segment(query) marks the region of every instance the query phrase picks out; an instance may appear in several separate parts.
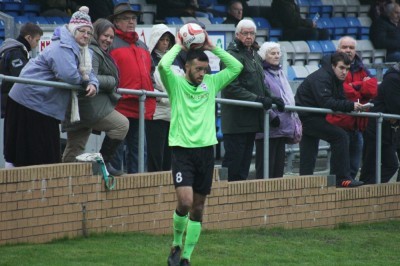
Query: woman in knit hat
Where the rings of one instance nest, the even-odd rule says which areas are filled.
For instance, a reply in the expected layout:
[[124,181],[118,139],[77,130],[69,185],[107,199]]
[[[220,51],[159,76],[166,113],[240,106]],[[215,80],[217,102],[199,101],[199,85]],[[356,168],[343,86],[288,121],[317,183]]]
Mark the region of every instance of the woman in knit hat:
[[94,28],[94,34],[89,47],[93,52],[93,60],[92,58],[93,69],[99,81],[99,93],[96,97],[90,98],[83,96],[79,96],[79,102],[80,122],[70,123],[68,119],[63,122],[64,129],[67,133],[67,144],[63,154],[62,162],[75,162],[77,156],[83,153],[88,139],[93,130],[98,131],[104,131],[108,137],[104,139],[100,152],[102,155],[108,171],[111,175],[116,176],[123,174],[123,171],[118,171],[111,166],[110,162],[119,145],[122,143],[128,131],[129,125],[128,119],[124,115],[113,109],[121,96],[115,92],[119,82],[119,76],[118,69],[113,60],[109,54],[109,49],[113,42],[115,34],[115,27],[111,22],[104,18],[100,18],[93,24]]
[[[10,91],[5,120],[5,141],[4,154],[9,166],[21,166],[56,163],[61,162],[60,139],[59,122],[65,119],[67,109],[71,102],[71,94],[77,96],[69,90],[40,85],[16,83]],[[98,81],[92,71],[90,54],[87,47],[93,33],[93,29],[87,7],[81,7],[79,11],[75,12],[71,18],[70,23],[60,28],[58,32],[53,36],[51,44],[35,58],[29,61],[22,71],[19,77],[33,80],[52,81],[60,81],[75,85],[81,85],[84,94],[88,97],[95,96],[98,90]],[[79,120],[79,112],[75,103],[71,108],[73,119]]]

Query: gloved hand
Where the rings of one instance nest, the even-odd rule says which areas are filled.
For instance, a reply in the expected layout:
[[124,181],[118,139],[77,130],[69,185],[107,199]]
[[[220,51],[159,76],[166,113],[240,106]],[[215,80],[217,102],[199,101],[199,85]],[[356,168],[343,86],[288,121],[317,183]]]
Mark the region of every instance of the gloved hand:
[[273,127],[279,127],[280,125],[280,120],[279,116],[277,116],[270,121],[270,125]]
[[272,106],[272,99],[269,97],[258,96],[256,100],[258,102],[262,103],[265,110],[267,110],[271,108]]
[[285,109],[285,104],[282,98],[278,97],[272,97],[272,103],[277,105],[277,109],[279,112],[283,112]]

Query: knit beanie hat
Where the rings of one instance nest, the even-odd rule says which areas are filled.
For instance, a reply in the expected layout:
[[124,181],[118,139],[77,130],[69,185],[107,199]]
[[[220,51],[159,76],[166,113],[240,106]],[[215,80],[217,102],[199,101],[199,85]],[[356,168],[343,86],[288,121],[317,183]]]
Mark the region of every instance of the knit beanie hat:
[[90,16],[88,15],[89,13],[89,8],[86,6],[81,6],[78,11],[75,12],[72,16],[68,25],[68,28],[70,32],[74,35],[76,30],[82,27],[87,26],[93,29]]

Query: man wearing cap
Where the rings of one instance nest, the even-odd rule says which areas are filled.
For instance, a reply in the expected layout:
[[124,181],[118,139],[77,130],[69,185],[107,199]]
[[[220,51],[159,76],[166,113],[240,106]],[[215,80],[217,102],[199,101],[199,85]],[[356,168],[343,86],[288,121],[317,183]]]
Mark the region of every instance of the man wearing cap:
[[[120,82],[118,87],[127,89],[138,90],[154,91],[151,75],[153,66],[150,54],[147,47],[143,42],[139,40],[139,36],[135,31],[139,12],[132,9],[129,3],[122,3],[115,6],[113,14],[108,19],[116,26],[115,37],[110,53],[119,69]],[[129,121],[129,130],[125,139],[126,151],[126,161],[127,173],[138,173],[138,146],[139,124],[139,96],[124,94],[120,99],[116,107],[116,110],[126,116]],[[155,110],[156,102],[156,98],[148,97],[145,101],[145,119],[148,120],[152,119]],[[118,170],[121,169],[123,154],[123,145],[121,145],[118,150],[113,162],[113,167]]]

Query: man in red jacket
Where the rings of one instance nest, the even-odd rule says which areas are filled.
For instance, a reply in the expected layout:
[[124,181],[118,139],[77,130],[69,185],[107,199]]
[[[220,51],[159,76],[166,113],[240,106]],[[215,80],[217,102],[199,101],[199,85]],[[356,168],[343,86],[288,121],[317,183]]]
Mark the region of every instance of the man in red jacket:
[[[115,37],[110,53],[119,69],[120,82],[118,87],[128,89],[154,91],[151,74],[153,66],[151,57],[147,47],[143,42],[139,40],[139,35],[135,32],[138,16],[141,13],[132,9],[129,3],[122,3],[115,6],[113,14],[108,19],[116,26]],[[139,96],[125,94],[119,99],[116,110],[126,116],[129,121],[129,130],[125,139],[126,151],[126,167],[128,173],[138,173],[138,146],[139,124]],[[156,98],[148,97],[145,101],[145,119],[148,120],[152,119],[155,110],[156,102]],[[123,146],[121,145],[113,162],[113,167],[118,170],[122,168]]]
[[[346,98],[354,102],[358,102],[364,104],[373,99],[377,94],[377,78],[371,77],[369,71],[364,66],[361,57],[356,54],[356,47],[357,43],[355,39],[349,36],[345,36],[339,39],[338,44],[337,51],[342,52],[347,54],[352,62],[349,71],[343,84],[344,93]],[[362,132],[366,129],[368,118],[344,115],[331,115],[327,114],[327,121],[344,129],[348,132],[349,140],[350,166],[350,176],[354,179],[359,171],[363,146],[363,139]]]

